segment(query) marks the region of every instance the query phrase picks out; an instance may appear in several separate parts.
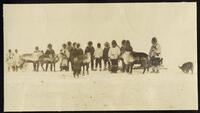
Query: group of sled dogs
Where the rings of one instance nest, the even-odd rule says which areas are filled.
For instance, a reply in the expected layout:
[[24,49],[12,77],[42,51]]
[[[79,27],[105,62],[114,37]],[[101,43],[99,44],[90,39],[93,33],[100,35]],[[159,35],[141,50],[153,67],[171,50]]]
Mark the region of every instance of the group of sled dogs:
[[[43,65],[45,64],[48,65],[52,65],[53,71],[56,71],[56,63],[59,62],[62,57],[62,54],[57,54],[53,57],[49,58],[51,57],[47,56],[41,51],[42,52],[36,53],[22,54],[19,61],[18,62],[17,68],[19,69],[23,69],[25,64],[28,63],[32,63],[36,65],[37,63],[36,70],[38,71],[40,66],[43,69],[41,70],[46,71]],[[150,59],[148,54],[141,52],[130,52],[132,53],[128,54],[125,53],[119,56],[119,60],[122,60],[126,62],[126,65],[130,66],[130,71],[128,72],[132,73],[133,68],[134,70],[134,65],[140,65],[139,69],[143,69],[143,74],[147,71],[149,71],[149,69],[151,66],[151,64]],[[77,67],[73,69],[74,76],[79,76],[80,72],[81,68],[82,70],[82,74],[85,75],[85,70],[89,75],[89,65],[91,60],[91,56],[90,53],[89,53],[81,55],[79,58],[74,58],[74,66]],[[190,71],[194,72],[193,71],[193,63],[191,62],[187,62],[180,66],[179,67],[183,72],[187,73]],[[131,57],[133,59],[131,62],[126,60],[127,57]],[[160,66],[163,62],[163,58],[160,58]],[[112,64],[111,67],[112,69]]]

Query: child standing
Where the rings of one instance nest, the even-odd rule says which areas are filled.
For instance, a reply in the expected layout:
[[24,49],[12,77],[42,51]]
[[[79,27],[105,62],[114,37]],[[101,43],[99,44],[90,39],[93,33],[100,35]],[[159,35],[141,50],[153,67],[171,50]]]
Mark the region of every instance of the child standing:
[[68,45],[64,44],[63,43],[62,48],[60,51],[61,57],[62,55],[60,66],[61,72],[62,70],[69,71],[69,64],[68,66],[69,54],[70,54],[67,48],[67,46]]
[[94,70],[94,50],[95,52],[92,41],[90,41],[89,40],[88,45],[85,49],[85,54],[90,53],[91,57],[91,70]]
[[8,67],[8,71],[10,71],[12,69],[13,72],[14,70],[13,63],[14,59],[14,55],[11,50],[12,49],[9,49],[7,55],[7,59],[6,59]]
[[[72,44],[72,42],[70,41],[67,42],[67,47],[69,54],[69,58],[67,64],[69,67],[69,63],[70,63],[72,58],[71,53],[73,49]],[[71,65],[72,67],[72,62]]]
[[20,61],[21,60],[20,56],[21,58],[20,54],[19,54],[17,49],[15,49],[14,58],[14,70],[17,71],[18,71],[18,67],[20,66]]
[[151,65],[152,65],[152,73],[159,73],[159,66],[160,62],[159,64],[160,60],[161,48],[157,41],[157,38],[155,37],[153,37],[151,41],[152,43],[152,45],[149,53]]
[[[122,40],[121,44],[122,44],[121,48],[120,49],[120,55],[123,55],[125,53],[126,45],[126,40]],[[124,61],[125,60],[121,58],[120,60],[122,61],[122,72],[125,72],[125,68],[126,68]]]
[[133,58],[129,56],[131,55],[130,54],[133,50],[133,49],[131,45],[129,40],[126,40],[126,46],[125,51],[128,55],[127,60],[126,58],[127,64],[125,64],[125,68],[127,73],[131,73],[132,71],[132,63],[130,62],[133,62]]
[[110,47],[109,43],[107,42],[103,45],[105,46],[103,50],[103,56],[104,66],[104,70],[107,70],[107,63],[108,65],[108,69],[110,69],[110,63],[109,59],[108,54]]
[[[51,59],[53,59],[55,55],[55,52],[52,47],[52,44],[48,44],[47,49],[45,53],[45,55],[49,57]],[[53,66],[52,68],[53,64],[51,62],[50,64],[50,68],[51,72],[52,70]],[[49,64],[47,62],[46,67],[46,72],[48,70],[48,66]]]
[[117,46],[117,43],[114,39],[111,44],[112,44],[112,46],[109,50],[109,51],[108,55],[111,61],[111,71],[112,73],[116,73],[118,70],[118,58],[120,54],[120,50]]
[[102,50],[101,45],[99,42],[97,45],[97,49],[96,47],[94,54],[95,58],[96,62],[95,60],[95,65],[96,69],[94,70],[97,70],[98,64],[101,72],[102,65],[101,60],[103,56],[103,48]]

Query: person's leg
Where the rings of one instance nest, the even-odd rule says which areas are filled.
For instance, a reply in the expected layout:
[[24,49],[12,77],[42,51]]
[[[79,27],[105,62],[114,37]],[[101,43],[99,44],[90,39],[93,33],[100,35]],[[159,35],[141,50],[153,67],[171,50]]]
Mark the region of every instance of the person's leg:
[[110,59],[111,63],[110,69],[111,73],[113,69],[113,61],[114,60]]
[[111,63],[108,59],[107,64],[108,62],[108,69],[110,70]]
[[102,61],[100,57],[99,62],[99,67],[101,72],[102,66],[102,62],[100,61]]
[[72,72],[74,67],[74,62],[75,61],[71,60],[71,66]]
[[63,70],[62,63],[60,63],[60,71],[62,71]]
[[91,58],[91,70],[94,70],[94,58]]
[[36,65],[36,71],[39,71],[39,62],[37,62]]
[[53,69],[53,63],[50,63],[50,71],[54,70]]
[[98,58],[96,58],[95,61],[95,70],[97,70],[98,64]]
[[88,64],[87,62],[86,67],[87,74],[89,74],[89,62]]
[[46,70],[47,72],[48,68],[49,63],[46,63]]
[[126,68],[126,66],[123,59],[122,60],[122,72],[125,72]]
[[36,71],[36,63],[33,63],[33,71]]
[[117,73],[118,69],[118,59],[115,59],[116,68],[115,70]]
[[155,63],[156,67],[156,72],[159,73],[160,60],[160,58],[156,58],[155,61],[156,65]]
[[106,70],[107,64],[106,59],[103,59],[104,65],[104,70]]
[[67,59],[67,65],[69,71],[69,59]]

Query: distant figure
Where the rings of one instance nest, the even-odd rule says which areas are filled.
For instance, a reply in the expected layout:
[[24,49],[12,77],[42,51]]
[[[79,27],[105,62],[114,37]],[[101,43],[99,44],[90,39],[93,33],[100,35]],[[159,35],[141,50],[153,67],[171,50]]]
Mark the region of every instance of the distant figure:
[[15,49],[14,58],[14,71],[18,71],[19,66],[20,68],[21,62],[21,58],[20,54],[19,54],[17,49]]
[[77,49],[75,51],[76,56],[73,58],[73,71],[74,77],[77,76],[79,77],[79,75],[81,72],[82,62],[83,64],[82,60],[83,61],[82,57],[83,55],[83,51],[80,47],[80,45],[81,44],[77,43]]
[[[108,54],[110,47],[109,43],[107,41],[104,45],[103,54],[104,68],[104,70],[110,69],[110,63],[109,59]],[[107,66],[108,64],[108,68]]]
[[102,63],[101,60],[102,62],[103,52],[103,48],[102,50],[101,45],[99,42],[97,45],[97,49],[96,47],[94,54],[96,62],[95,60],[95,66],[96,70],[95,68],[96,71],[98,67],[99,65],[99,68],[100,72],[102,67]]
[[126,40],[126,42],[125,53],[128,54],[127,59],[126,57],[126,62],[128,62],[130,63],[125,63],[125,69],[127,73],[131,73],[132,68],[131,70],[132,67],[132,64],[130,62],[133,62],[133,58],[129,55],[132,53],[133,49],[131,45],[129,40]]
[[71,60],[72,58],[72,54],[71,56],[73,48],[72,43],[73,42],[69,41],[67,43],[67,48],[69,52],[69,58],[67,63],[68,67],[70,62],[71,64],[71,68],[72,66]]
[[73,44],[73,46],[71,50],[70,57],[71,64],[71,68],[73,71],[74,58],[76,57],[76,53],[77,45],[75,41]]
[[187,62],[185,63],[181,66],[178,67],[185,73],[189,73],[190,70],[192,74],[193,73],[193,69],[194,67],[192,62]]
[[12,49],[9,49],[7,54],[6,61],[8,66],[8,70],[10,73],[10,70],[14,71],[14,65],[13,67],[14,59],[14,55],[11,50]]
[[90,41],[89,40],[88,45],[85,50],[85,54],[90,53],[91,57],[91,69],[94,70],[94,53],[95,49],[94,49],[92,41]]
[[[49,57],[49,58],[53,60],[53,59],[55,56],[55,52],[52,47],[52,44],[48,44],[47,49],[45,53],[45,55]],[[52,71],[53,64],[51,62],[50,65],[50,70]],[[49,63],[46,63],[46,70],[47,72],[48,68]]]
[[78,58],[80,56],[83,55],[83,49],[81,48],[79,42],[77,45],[77,49],[76,52]]
[[78,57],[75,57],[73,61],[73,72],[74,78],[78,77],[78,79],[81,72],[82,62],[82,61],[81,59],[80,61]]
[[[125,53],[126,45],[126,40],[122,40],[121,45],[122,45],[120,49],[120,55],[124,54]],[[125,72],[125,69],[126,67],[123,59],[119,59],[122,61],[122,70],[120,71]]]
[[[39,69],[39,62],[37,61],[35,62],[33,62],[34,71],[38,71]],[[38,57],[38,53],[39,54],[43,51],[40,51],[38,46],[36,46],[34,52],[34,56],[37,57]],[[35,59],[36,59],[36,58],[35,57]]]
[[112,73],[116,73],[118,70],[118,58],[120,54],[120,50],[117,46],[117,43],[114,39],[111,44],[112,44],[112,46],[109,50],[109,51],[108,55],[111,61],[111,71]]
[[60,70],[63,71],[61,70],[69,71],[69,63],[68,62],[70,53],[69,52],[67,48],[67,46],[68,45],[64,44],[63,43],[62,48],[60,51],[61,57]]
[[160,61],[161,48],[157,41],[157,38],[155,37],[153,37],[151,43],[152,41],[152,45],[149,53],[151,65],[152,65],[152,73],[159,73],[159,69]]

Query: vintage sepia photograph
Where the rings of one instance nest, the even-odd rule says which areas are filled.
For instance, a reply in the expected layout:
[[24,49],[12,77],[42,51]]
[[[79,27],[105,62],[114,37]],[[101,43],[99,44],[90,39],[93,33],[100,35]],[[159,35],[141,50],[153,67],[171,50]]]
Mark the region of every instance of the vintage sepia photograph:
[[127,110],[198,110],[197,74],[197,19],[196,2],[179,2],[175,3],[105,3],[49,4],[3,4],[4,53],[4,111],[76,111]]

